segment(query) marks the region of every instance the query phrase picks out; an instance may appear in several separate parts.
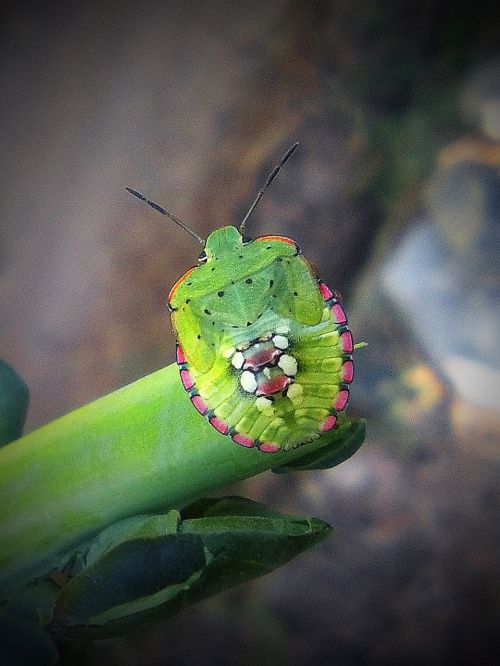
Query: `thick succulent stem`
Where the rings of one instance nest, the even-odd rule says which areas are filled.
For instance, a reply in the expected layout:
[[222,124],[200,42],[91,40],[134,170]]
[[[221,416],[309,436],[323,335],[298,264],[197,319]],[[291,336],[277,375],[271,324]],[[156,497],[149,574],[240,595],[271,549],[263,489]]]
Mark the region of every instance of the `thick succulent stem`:
[[72,551],[109,525],[128,516],[183,506],[199,496],[295,459],[329,443],[333,435],[328,433],[304,447],[287,452],[267,453],[241,447],[216,431],[193,407],[179,380],[177,366],[171,365],[70,413],[38,429],[0,449],[0,579],[2,590],[16,587],[60,564]]

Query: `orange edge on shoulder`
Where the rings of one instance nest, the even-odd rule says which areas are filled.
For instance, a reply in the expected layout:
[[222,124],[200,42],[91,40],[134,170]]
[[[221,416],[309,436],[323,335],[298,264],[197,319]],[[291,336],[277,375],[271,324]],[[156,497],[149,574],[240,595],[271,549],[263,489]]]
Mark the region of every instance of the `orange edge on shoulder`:
[[172,301],[176,291],[179,287],[196,268],[197,267],[192,267],[183,274],[176,282],[170,290],[169,294],[168,295],[168,304]]
[[254,240],[257,241],[279,241],[287,243],[296,246],[298,246],[297,242],[292,239],[289,238],[284,236],[274,235],[266,235],[268,236],[263,236],[255,238]]

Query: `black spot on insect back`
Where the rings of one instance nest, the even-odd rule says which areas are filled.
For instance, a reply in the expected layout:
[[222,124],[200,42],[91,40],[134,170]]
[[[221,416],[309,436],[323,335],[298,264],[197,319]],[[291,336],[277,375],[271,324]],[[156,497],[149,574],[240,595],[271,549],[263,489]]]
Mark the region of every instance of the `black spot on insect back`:
[[218,295],[219,297],[223,297],[224,295],[224,291],[218,291]]
[[209,311],[206,307],[204,310],[205,314],[210,315],[211,315],[211,311]]
[[252,284],[253,280],[250,278],[248,278],[244,281],[248,284]]

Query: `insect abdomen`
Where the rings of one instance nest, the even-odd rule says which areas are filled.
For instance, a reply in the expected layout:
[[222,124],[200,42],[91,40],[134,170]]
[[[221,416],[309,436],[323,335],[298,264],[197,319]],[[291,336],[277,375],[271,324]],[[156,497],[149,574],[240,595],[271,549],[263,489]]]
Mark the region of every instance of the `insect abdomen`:
[[196,409],[208,419],[212,426],[242,446],[256,447],[265,452],[294,448],[335,426],[339,412],[345,409],[349,394],[348,386],[353,379],[352,338],[342,306],[325,284],[318,283],[323,302],[321,321],[312,326],[299,323],[292,317],[284,317],[275,313],[271,302],[261,318],[223,332],[219,338],[215,362],[208,372],[201,372],[187,363],[180,340],[178,357],[183,383]]

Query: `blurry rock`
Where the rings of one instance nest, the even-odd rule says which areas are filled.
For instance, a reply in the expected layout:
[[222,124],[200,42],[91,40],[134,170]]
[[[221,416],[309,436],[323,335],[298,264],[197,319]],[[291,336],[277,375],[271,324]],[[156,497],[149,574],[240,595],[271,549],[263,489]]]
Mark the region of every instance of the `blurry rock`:
[[422,343],[433,364],[451,383],[455,395],[469,404],[493,410],[500,408],[500,280],[498,272],[500,261],[500,149],[498,164],[488,164],[467,160],[439,167],[432,178],[426,194],[429,217],[411,228],[387,260],[380,272],[384,291],[392,304],[402,312],[414,334]]
[[[413,228],[381,269],[382,286],[390,301],[404,316],[414,334],[432,361],[432,365],[438,368],[451,383],[456,394],[470,403],[491,408],[500,407],[500,312],[497,285],[487,283],[495,278],[491,268],[486,261],[478,265],[467,252],[453,256],[444,245],[434,225],[423,223]],[[470,243],[471,253],[474,256],[474,246]]]
[[437,165],[423,194],[425,210],[392,246],[380,265],[372,269],[358,295],[358,308],[363,322],[356,325],[370,345],[370,358],[360,363],[357,378],[363,401],[402,427],[420,425],[443,427],[437,418],[448,399],[446,386],[449,386],[453,408],[445,417],[452,420],[454,429],[470,427],[476,412],[475,425],[487,423],[487,430],[498,431],[494,415],[500,408],[500,183],[500,61],[474,73],[463,89],[463,111],[473,130],[471,134],[444,148],[437,157]]

